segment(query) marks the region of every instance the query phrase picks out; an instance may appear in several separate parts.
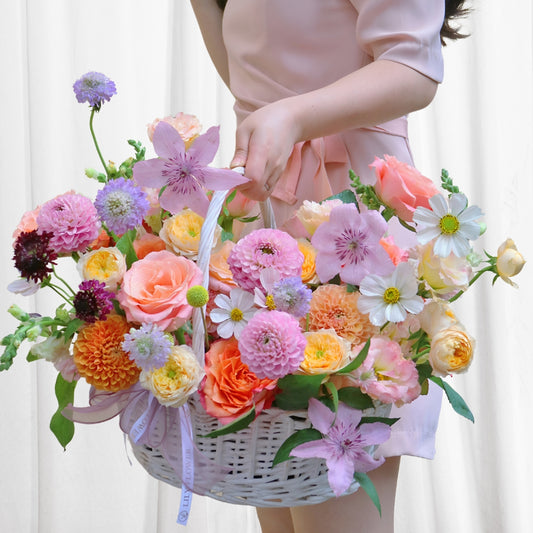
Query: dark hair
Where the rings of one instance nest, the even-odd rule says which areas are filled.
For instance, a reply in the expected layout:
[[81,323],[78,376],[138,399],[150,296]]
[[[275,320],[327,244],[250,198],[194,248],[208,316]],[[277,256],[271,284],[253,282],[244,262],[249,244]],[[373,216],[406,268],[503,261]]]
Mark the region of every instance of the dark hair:
[[[461,39],[469,36],[467,34],[461,33],[459,28],[452,24],[456,21],[456,20],[465,16],[469,13],[469,9],[464,6],[465,0],[445,0],[445,18],[440,32],[441,42],[445,46],[445,39],[452,40]],[[219,7],[223,10],[226,6],[227,0],[215,0]]]

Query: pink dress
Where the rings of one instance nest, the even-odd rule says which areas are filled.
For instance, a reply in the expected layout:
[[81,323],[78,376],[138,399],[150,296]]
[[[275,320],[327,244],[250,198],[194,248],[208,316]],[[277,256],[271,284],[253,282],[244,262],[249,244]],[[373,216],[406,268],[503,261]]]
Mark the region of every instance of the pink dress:
[[[405,64],[438,82],[442,81],[443,65],[439,33],[444,15],[444,0],[229,0],[224,13],[223,34],[228,56],[231,90],[236,99],[235,110],[238,122],[258,108],[283,98],[303,93],[325,86],[379,58]],[[374,127],[356,129],[298,144],[293,151],[286,170],[272,193],[272,202],[278,224],[290,230],[293,226],[292,215],[304,199],[318,201],[349,187],[348,169],[352,169],[364,182],[372,183],[374,178],[369,165],[375,158],[388,154],[408,163],[413,164],[407,136],[407,118],[403,117]],[[430,388],[430,393],[401,408],[393,408],[391,415],[402,417],[393,427],[391,439],[380,447],[379,452],[386,456],[407,454],[432,459],[441,401],[440,389]]]

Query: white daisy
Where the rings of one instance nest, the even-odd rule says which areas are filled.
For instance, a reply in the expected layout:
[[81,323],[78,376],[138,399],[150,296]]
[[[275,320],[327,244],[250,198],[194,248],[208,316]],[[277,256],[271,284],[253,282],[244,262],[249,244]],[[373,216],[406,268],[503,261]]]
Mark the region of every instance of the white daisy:
[[417,207],[413,216],[413,220],[417,225],[417,237],[420,244],[425,244],[435,238],[434,253],[442,257],[448,257],[452,251],[457,257],[464,257],[470,253],[471,247],[469,241],[478,238],[481,233],[481,226],[475,221],[483,214],[479,207],[475,206],[467,207],[468,203],[466,196],[461,193],[454,193],[447,202],[443,195],[435,195],[429,201],[432,210],[422,207]]
[[217,323],[217,332],[220,337],[227,339],[234,335],[237,340],[242,331],[257,310],[254,307],[254,295],[239,288],[235,288],[230,291],[230,296],[222,294],[217,295],[214,301],[218,307],[212,310],[209,315],[212,322]]
[[423,299],[417,295],[418,281],[412,268],[408,263],[402,262],[396,268],[392,274],[388,276],[367,275],[362,281],[359,287],[360,294],[357,305],[359,310],[364,313],[368,313],[370,321],[377,326],[381,326],[388,322],[401,322],[406,319],[407,313],[419,314],[424,306]]

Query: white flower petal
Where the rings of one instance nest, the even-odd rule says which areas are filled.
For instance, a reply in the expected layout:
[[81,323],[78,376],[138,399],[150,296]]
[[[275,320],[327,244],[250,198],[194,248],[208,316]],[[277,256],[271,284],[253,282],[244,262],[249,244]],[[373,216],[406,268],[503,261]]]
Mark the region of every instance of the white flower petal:
[[382,299],[377,305],[370,313],[369,318],[372,324],[376,326],[380,326],[384,325],[387,321],[386,312],[386,308],[387,306]]
[[233,307],[230,299],[227,295],[223,294],[220,294],[215,297],[214,302],[219,308],[225,309],[229,311],[231,311]]
[[435,238],[442,234],[438,226],[433,226],[431,227],[423,228],[417,231],[417,238],[418,242],[422,244],[426,244]]
[[211,310],[209,316],[212,322],[217,323],[223,322],[224,320],[228,320],[230,316],[230,312],[227,310],[222,309],[218,308],[214,308],[216,309]]
[[434,245],[433,250],[435,254],[441,257],[449,257],[452,247],[452,243],[453,237],[446,235],[441,235],[437,239]]
[[380,295],[376,296],[372,296],[360,295],[357,301],[357,306],[359,310],[363,313],[371,313],[378,304],[383,301],[383,293]]
[[450,211],[453,215],[457,216],[463,212],[466,208],[468,204],[468,200],[465,194],[459,193],[455,193],[450,196],[449,201]]
[[389,322],[402,322],[406,317],[406,312],[404,308],[399,304],[388,304],[385,309],[385,316]]
[[226,339],[230,338],[233,334],[234,330],[234,325],[233,321],[229,320],[226,320],[218,325],[217,330],[218,335],[223,338]]
[[384,279],[377,276],[371,275],[367,275],[362,281],[359,287],[360,293],[369,296],[378,296],[382,297],[384,290],[388,287],[387,283]]
[[463,257],[467,256],[470,252],[471,248],[469,241],[463,237],[459,234],[456,234],[451,240],[451,248],[453,252],[456,257]]
[[438,194],[429,199],[429,203],[433,211],[438,217],[439,219],[448,214],[448,204],[446,200],[443,195]]
[[478,223],[474,222],[467,222],[465,223],[461,221],[460,226],[459,233],[469,240],[473,240],[477,239],[480,235],[481,229]]
[[461,223],[471,222],[478,219],[479,217],[483,216],[483,212],[481,210],[478,206],[470,206],[462,212],[458,218]]
[[440,217],[430,210],[426,208],[422,207],[417,207],[413,215],[413,220],[416,224],[425,225],[431,225],[438,224]]
[[417,296],[410,298],[401,298],[400,302],[408,313],[416,314],[421,313],[424,307],[424,302],[422,298]]

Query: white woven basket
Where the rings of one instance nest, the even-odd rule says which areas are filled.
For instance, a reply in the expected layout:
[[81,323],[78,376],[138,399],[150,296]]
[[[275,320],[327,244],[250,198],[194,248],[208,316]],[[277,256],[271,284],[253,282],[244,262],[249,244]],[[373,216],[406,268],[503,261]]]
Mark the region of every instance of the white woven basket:
[[[205,457],[228,468],[229,472],[222,481],[216,483],[206,495],[224,502],[262,507],[289,507],[320,503],[334,496],[327,481],[327,469],[324,460],[294,458],[272,468],[272,462],[281,444],[297,430],[311,427],[305,412],[289,412],[273,408],[262,412],[249,427],[236,433],[212,438],[201,437],[221,427],[220,421],[205,413],[196,394],[188,402],[191,415],[192,428],[196,446]],[[144,445],[132,444],[134,455],[141,464],[153,477],[177,487],[181,487],[181,480],[159,451]],[[216,192],[214,196],[202,230],[202,242],[197,263],[205,274],[204,284],[207,288],[210,246],[217,217],[225,197],[225,193]],[[193,320],[194,333],[193,347],[203,366],[204,344],[204,332],[201,319],[196,315]],[[271,209],[268,204],[262,208],[264,225],[268,227],[274,226]],[[378,412],[374,409],[368,411],[367,415],[387,416],[390,406],[383,406]],[[355,480],[345,494],[356,492],[359,486]],[[176,425],[168,438],[180,439]]]

